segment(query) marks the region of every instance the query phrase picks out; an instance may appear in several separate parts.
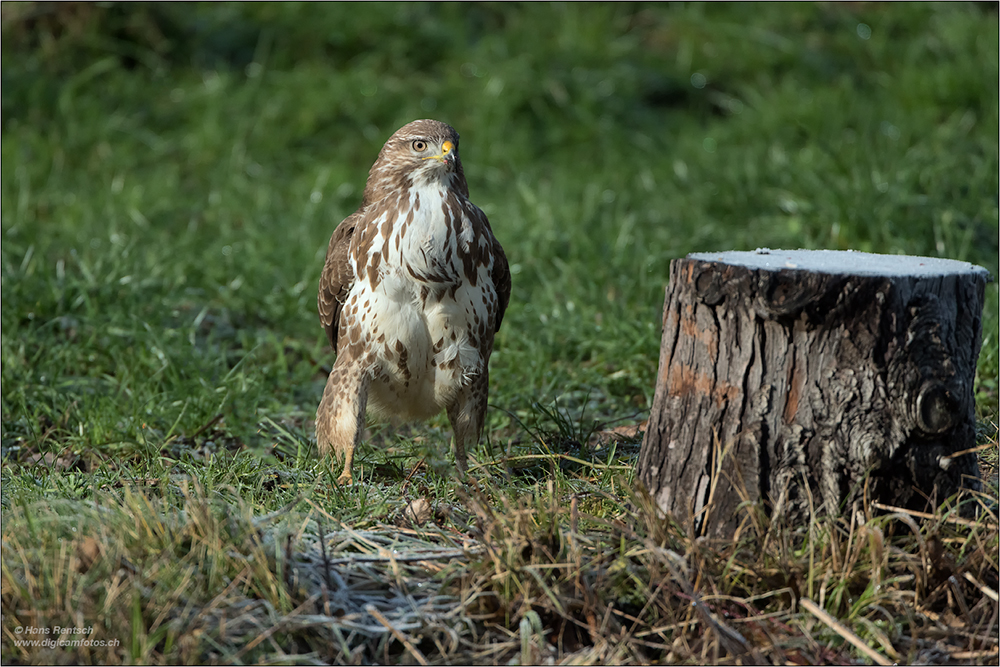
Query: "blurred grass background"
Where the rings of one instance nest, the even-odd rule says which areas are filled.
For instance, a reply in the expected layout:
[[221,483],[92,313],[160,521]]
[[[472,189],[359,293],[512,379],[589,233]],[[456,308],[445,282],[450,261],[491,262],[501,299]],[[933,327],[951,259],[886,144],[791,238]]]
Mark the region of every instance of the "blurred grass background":
[[[171,435],[192,434],[220,413],[227,437],[260,449],[269,439],[257,432],[264,417],[291,421],[305,437],[332,357],[315,316],[316,285],[330,231],[357,206],[368,169],[382,143],[399,126],[421,116],[442,119],[459,129],[472,199],[487,212],[512,264],[514,289],[492,362],[491,431],[531,415],[532,403],[557,406],[580,417],[641,419],[653,392],[663,291],[670,259],[695,251],[773,247],[832,248],[951,257],[998,269],[998,40],[996,4],[615,4],[3,3],[2,86],[2,401],[4,446],[152,453]],[[981,417],[995,418],[997,407],[997,290],[990,285],[977,390]]]
[[[998,269],[998,27],[996,3],[539,4],[97,3],[2,3],[0,232],[3,567],[3,657],[25,663],[347,662],[402,660],[400,642],[326,636],[297,615],[318,599],[292,582],[334,530],[338,558],[367,557],[372,544],[405,550],[409,539],[472,550],[443,569],[408,568],[411,587],[469,603],[461,647],[418,644],[433,662],[574,660],[604,663],[720,660],[718,624],[756,613],[774,624],[737,626],[778,664],[842,664],[863,656],[793,603],[790,586],[812,597],[868,644],[906,662],[946,659],[995,664],[996,528],[988,514],[970,528],[942,510],[928,523],[893,532],[891,516],[848,527],[832,518],[805,527],[760,525],[717,553],[631,495],[637,438],[590,449],[595,422],[635,424],[646,417],[657,366],[663,292],[670,260],[690,252],[768,247],[834,248],[950,257]],[[387,136],[411,119],[442,119],[459,129],[472,200],[486,211],[513,267],[513,294],[491,363],[491,405],[485,441],[470,463],[483,492],[451,480],[444,418],[360,448],[363,482],[342,489],[314,454],[312,419],[333,357],[315,315],[316,286],[330,232],[358,205],[368,169]],[[996,511],[998,304],[996,283],[989,285],[976,390],[987,500]],[[97,638],[122,640],[114,650],[18,648],[10,625],[95,625]],[[695,588],[713,592],[718,623],[693,622]],[[418,499],[435,515],[420,531],[406,529],[405,508]],[[368,593],[400,583],[396,561],[361,585]],[[324,627],[347,627],[327,606]],[[497,544],[492,559],[473,549]]]
[[[997,38],[995,5],[942,4],[656,5],[227,3],[223,4],[9,3],[3,4],[3,438],[35,440],[53,424],[77,447],[141,441],[141,423],[190,431],[221,410],[237,437],[252,440],[259,414],[311,414],[330,358],[314,314],[315,288],[330,230],[359,203],[367,169],[386,137],[412,118],[437,117],[459,128],[473,200],[488,213],[512,263],[515,289],[493,361],[493,405],[516,412],[554,400],[610,418],[641,412],[649,402],[656,365],[662,297],[669,259],[694,251],[772,247],[839,248],[948,257],[976,262],[997,274]],[[990,288],[980,406],[996,411],[997,290]]]

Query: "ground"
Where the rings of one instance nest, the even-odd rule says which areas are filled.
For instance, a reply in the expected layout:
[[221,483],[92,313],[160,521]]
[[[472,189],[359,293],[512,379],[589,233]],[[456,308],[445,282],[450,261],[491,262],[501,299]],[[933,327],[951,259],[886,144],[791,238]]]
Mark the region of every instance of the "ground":
[[[2,512],[2,653],[4,662],[176,663],[181,662],[731,662],[834,663],[876,660],[844,635],[891,661],[997,662],[997,286],[989,285],[976,393],[988,511],[969,524],[945,506],[930,518],[863,511],[841,520],[818,518],[805,527],[771,526],[764,513],[732,544],[711,544],[656,516],[633,480],[641,426],[653,393],[664,285],[670,260],[690,252],[767,247],[833,248],[949,257],[978,263],[998,275],[998,33],[996,4],[452,5],[169,4],[4,3],[2,9]],[[458,128],[472,200],[485,210],[511,262],[513,294],[493,355],[486,441],[470,458],[473,485],[452,479],[445,418],[391,432],[375,424],[357,462],[358,484],[343,490],[316,455],[311,422],[332,357],[315,314],[315,291],[329,233],[359,202],[367,169],[391,131],[422,116],[443,120]],[[92,646],[17,646],[34,628],[91,627]]]

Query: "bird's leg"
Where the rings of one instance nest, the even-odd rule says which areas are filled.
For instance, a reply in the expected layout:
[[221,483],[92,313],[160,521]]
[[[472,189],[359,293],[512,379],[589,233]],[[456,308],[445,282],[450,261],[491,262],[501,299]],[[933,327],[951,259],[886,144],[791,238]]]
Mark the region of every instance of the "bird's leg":
[[454,434],[454,447],[456,466],[463,477],[467,474],[467,467],[465,447],[467,443],[473,445],[477,444],[483,427],[487,405],[488,389],[488,374],[486,370],[472,378],[471,382],[462,387],[447,410]]
[[[344,485],[352,483],[352,467],[355,449],[360,442],[365,424],[365,415],[370,379],[363,363],[355,362],[342,364],[336,362],[330,375],[316,417],[317,441],[321,455],[335,454],[331,464],[336,472],[336,463],[342,454],[344,461],[343,473],[337,479],[338,484]],[[339,355],[337,361],[342,361]]]

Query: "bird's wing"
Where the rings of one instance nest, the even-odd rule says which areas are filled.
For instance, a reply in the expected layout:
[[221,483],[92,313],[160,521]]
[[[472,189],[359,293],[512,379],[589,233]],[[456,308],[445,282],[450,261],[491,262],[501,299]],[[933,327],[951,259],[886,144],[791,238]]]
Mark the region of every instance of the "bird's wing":
[[318,310],[321,323],[325,330],[331,346],[336,350],[340,315],[343,305],[354,282],[355,277],[350,265],[350,248],[352,236],[356,226],[362,218],[362,209],[360,209],[342,221],[333,232],[329,244],[325,262],[320,279],[318,293]]
[[499,304],[494,332],[498,332],[504,315],[509,303],[511,288],[511,276],[508,261],[501,245],[493,233],[486,214],[480,209],[469,202],[468,206],[470,217],[473,221],[485,227],[486,235],[490,241],[490,253],[493,258],[491,277],[496,290]]
[[497,239],[492,234],[492,249],[494,260],[491,278],[497,291],[499,306],[494,332],[498,332],[504,315],[509,303],[511,288],[511,275],[507,258],[502,247]]

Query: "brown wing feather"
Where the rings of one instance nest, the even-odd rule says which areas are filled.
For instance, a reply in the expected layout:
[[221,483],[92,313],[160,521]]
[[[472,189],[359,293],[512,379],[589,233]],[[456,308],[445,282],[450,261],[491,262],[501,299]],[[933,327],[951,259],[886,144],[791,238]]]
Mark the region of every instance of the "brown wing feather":
[[502,247],[493,233],[488,219],[485,213],[466,199],[466,211],[474,225],[481,225],[485,230],[479,229],[480,233],[485,232],[490,241],[490,252],[493,257],[493,264],[491,275],[497,294],[499,305],[494,332],[498,332],[504,315],[509,303],[511,287],[511,276],[508,261]]
[[491,275],[498,296],[499,306],[494,332],[498,332],[504,315],[509,303],[511,288],[511,275],[507,258],[503,249],[494,236],[492,249],[494,258],[494,262]]
[[337,346],[340,312],[355,279],[349,263],[351,239],[356,225],[361,217],[362,209],[360,209],[340,223],[331,236],[324,266],[320,279],[317,299],[320,321],[326,332],[329,342],[335,351]]

